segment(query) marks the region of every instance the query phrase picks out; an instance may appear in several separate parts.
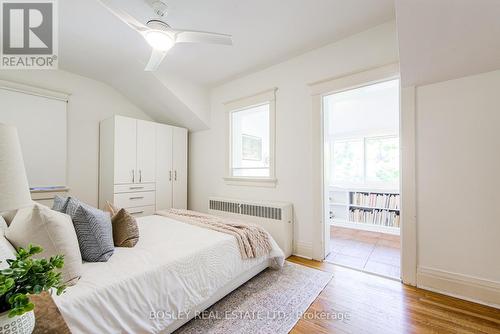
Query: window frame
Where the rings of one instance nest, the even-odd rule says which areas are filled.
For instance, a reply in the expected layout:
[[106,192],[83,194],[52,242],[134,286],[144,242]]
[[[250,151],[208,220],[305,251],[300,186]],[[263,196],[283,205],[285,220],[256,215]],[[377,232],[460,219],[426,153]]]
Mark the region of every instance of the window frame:
[[[363,150],[362,155],[363,159],[362,164],[362,175],[363,181],[359,183],[337,182],[339,183],[334,184],[333,173],[330,177],[332,181],[330,186],[349,187],[363,187],[361,188],[375,187],[378,189],[396,189],[399,178],[396,184],[379,182],[367,182],[367,141],[375,139],[397,139],[399,144],[400,139],[399,134],[395,133],[386,133],[384,134],[369,134],[353,136],[347,136],[333,137],[331,138],[330,153],[332,161],[332,174],[335,168],[334,149],[335,142],[363,141],[362,150]],[[400,146],[398,150],[400,156]],[[398,155],[398,162],[400,158]]]
[[[225,103],[227,131],[226,132],[226,168],[224,180],[226,184],[235,185],[275,187],[277,182],[275,168],[276,122],[276,93],[277,89],[275,88],[250,96],[230,101]],[[269,107],[269,176],[262,177],[256,176],[233,176],[233,166],[232,127],[233,129],[232,116],[233,113],[268,104]]]

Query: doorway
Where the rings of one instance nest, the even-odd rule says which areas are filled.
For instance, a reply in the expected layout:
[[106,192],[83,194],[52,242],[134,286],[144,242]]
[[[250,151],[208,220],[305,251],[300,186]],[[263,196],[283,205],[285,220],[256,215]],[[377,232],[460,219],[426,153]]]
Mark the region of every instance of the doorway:
[[399,122],[400,108],[400,85],[398,77],[360,86],[350,89],[322,95],[324,159],[324,175],[323,180],[325,213],[327,218],[325,236],[329,240],[325,260],[335,264],[396,279],[400,279],[401,249],[400,230],[401,222]]

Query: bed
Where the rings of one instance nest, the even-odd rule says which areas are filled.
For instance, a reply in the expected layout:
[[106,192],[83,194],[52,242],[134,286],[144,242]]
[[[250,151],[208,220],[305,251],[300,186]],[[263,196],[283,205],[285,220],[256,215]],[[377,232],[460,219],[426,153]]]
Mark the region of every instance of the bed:
[[268,256],[252,259],[242,260],[235,238],[227,234],[177,221],[163,216],[154,215],[138,218],[140,237],[138,244],[132,248],[116,248],[114,254],[107,263],[84,263],[82,277],[77,285],[68,288],[63,295],[55,297],[55,301],[73,333],[171,333],[205,309],[269,266],[278,268],[283,264],[284,256],[274,240],[271,240],[272,250]]

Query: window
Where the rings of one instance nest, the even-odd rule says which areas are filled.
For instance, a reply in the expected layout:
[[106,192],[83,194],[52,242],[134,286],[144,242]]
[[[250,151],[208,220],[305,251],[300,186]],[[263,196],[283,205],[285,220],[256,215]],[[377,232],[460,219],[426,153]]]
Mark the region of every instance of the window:
[[394,190],[399,188],[399,106],[400,102],[399,93],[399,79],[392,79],[336,92],[322,96],[322,102],[324,117],[324,129],[329,148],[328,160],[329,181],[332,186],[363,188],[378,188]]
[[365,137],[349,139],[338,139],[333,141],[332,149],[333,165],[331,171],[331,179],[333,185],[374,185],[384,187],[394,187],[398,185],[399,179],[399,140],[398,136],[391,135],[389,136],[381,136]]
[[364,178],[363,157],[363,140],[359,139],[354,140],[339,140],[334,142],[333,149],[333,156],[334,160],[332,174],[333,172],[332,179],[334,183],[362,183]]
[[275,182],[274,175],[274,94],[274,90],[259,95],[226,104],[228,112],[229,128],[228,144],[229,149],[228,156],[228,176],[224,179],[231,182],[258,182],[271,183]]
[[231,113],[231,119],[232,129],[231,133],[232,151],[232,176],[255,177],[270,177],[270,156],[269,109],[270,105],[268,103],[263,105],[251,107],[245,110],[237,111]]
[[366,183],[393,184],[398,184],[399,180],[399,142],[397,137],[377,137],[373,138],[366,138],[365,142],[366,148]]

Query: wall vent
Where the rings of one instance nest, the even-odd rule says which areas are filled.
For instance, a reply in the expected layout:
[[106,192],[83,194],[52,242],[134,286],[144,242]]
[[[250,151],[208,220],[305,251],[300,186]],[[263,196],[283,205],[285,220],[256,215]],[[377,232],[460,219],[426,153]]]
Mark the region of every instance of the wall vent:
[[226,201],[214,200],[209,200],[209,206],[210,210],[220,211],[249,216],[259,217],[264,218],[278,220],[282,220],[282,208],[279,208],[270,206],[249,204]]

